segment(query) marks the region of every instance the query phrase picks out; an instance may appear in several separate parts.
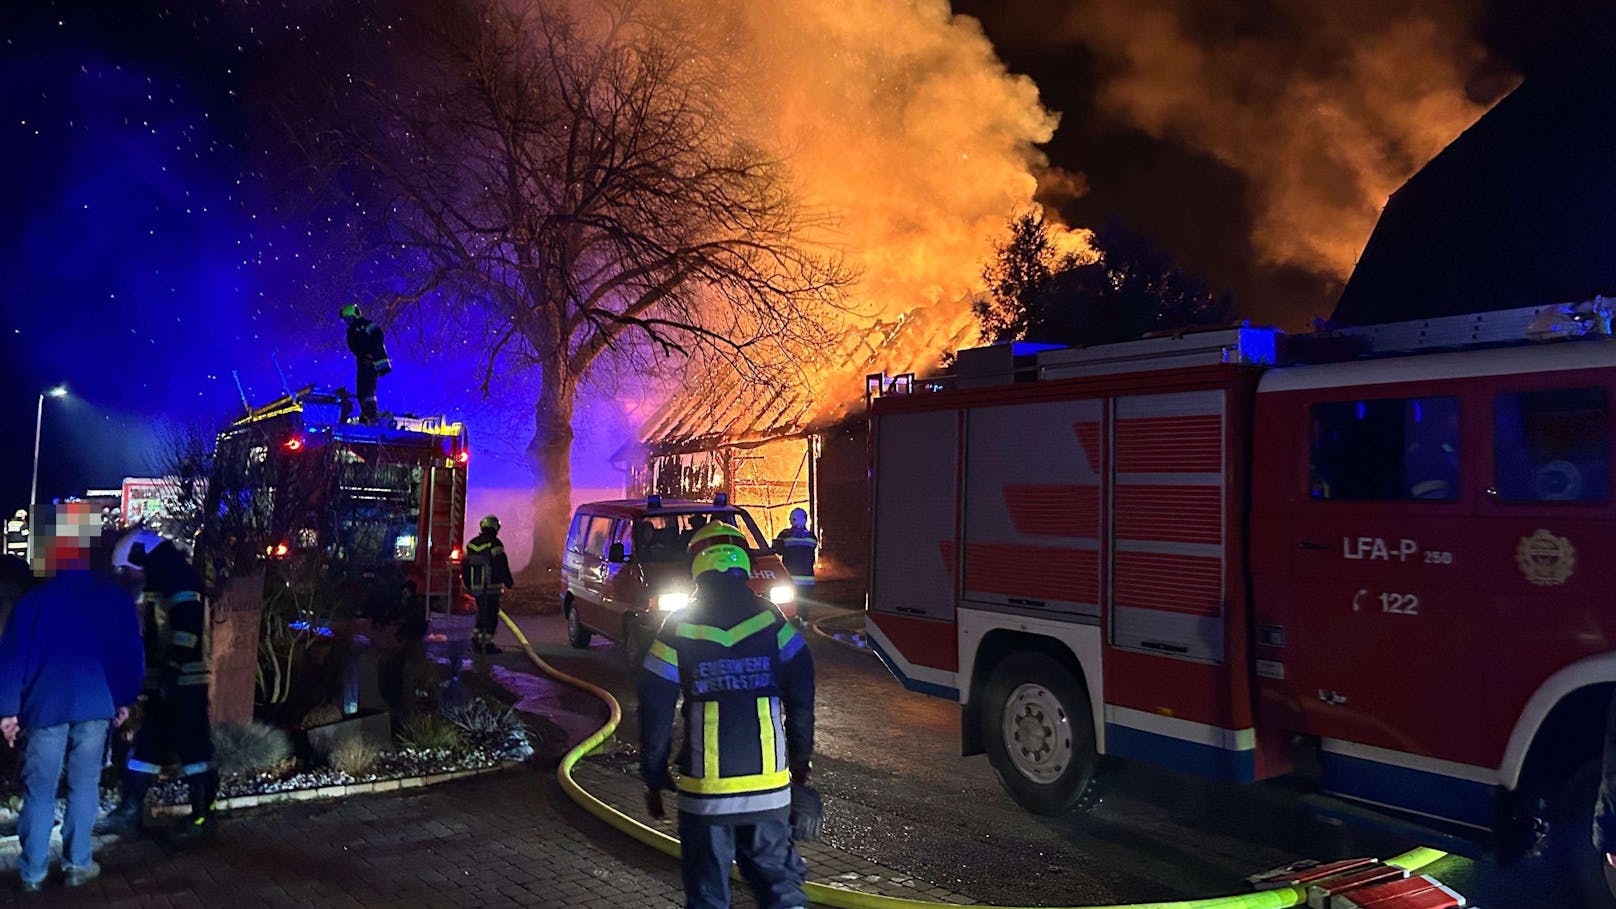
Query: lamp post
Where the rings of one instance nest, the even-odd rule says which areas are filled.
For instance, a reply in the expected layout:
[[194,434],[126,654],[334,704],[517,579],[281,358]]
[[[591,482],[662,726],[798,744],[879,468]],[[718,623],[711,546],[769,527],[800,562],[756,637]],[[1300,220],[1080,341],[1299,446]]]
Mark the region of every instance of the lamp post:
[[33,471],[28,504],[28,525],[27,560],[33,566],[37,531],[37,490],[43,409],[46,397],[59,398],[66,396],[68,391],[65,385],[60,385],[39,393],[36,412],[36,428],[33,457]]

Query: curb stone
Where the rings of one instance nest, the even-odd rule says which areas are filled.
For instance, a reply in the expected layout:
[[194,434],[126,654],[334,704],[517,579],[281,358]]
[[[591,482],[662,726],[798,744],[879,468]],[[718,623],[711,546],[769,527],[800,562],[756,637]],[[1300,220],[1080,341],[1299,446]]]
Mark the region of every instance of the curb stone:
[[[520,766],[521,762],[501,762],[488,767],[468,769],[446,773],[400,777],[354,784],[336,785],[230,797],[215,801],[215,809],[222,813],[261,807],[310,801],[323,801],[352,796],[393,792],[405,789],[422,788],[441,783],[499,772]],[[190,815],[190,806],[186,804],[150,806],[152,817],[177,817]],[[0,836],[0,849],[17,847],[19,843],[17,833]],[[53,842],[59,835],[59,826],[53,829]]]

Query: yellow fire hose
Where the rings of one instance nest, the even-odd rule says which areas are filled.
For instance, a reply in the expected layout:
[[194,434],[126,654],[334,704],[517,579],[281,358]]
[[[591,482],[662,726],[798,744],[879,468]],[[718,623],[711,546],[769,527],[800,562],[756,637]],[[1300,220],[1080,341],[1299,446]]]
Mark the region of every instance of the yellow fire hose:
[[[556,669],[539,656],[518,626],[503,611],[499,614],[530,660],[549,677],[597,696],[608,706],[610,715],[606,723],[564,755],[557,770],[557,779],[564,791],[580,806],[614,828],[655,849],[677,859],[681,856],[679,840],[629,817],[583,789],[571,775],[576,764],[610,738],[621,723],[622,713],[619,702],[605,689]],[[1306,904],[1306,889],[1296,886],[1229,896],[1173,902],[1140,903],[1105,907],[1068,907],[1072,909],[1288,909]],[[843,909],[922,909],[945,904],[856,891],[807,881],[803,889],[813,903]],[[1411,872],[1446,856],[1442,851],[1420,847],[1389,860],[1386,864]],[[966,905],[955,909],[1017,909],[1012,907]]]

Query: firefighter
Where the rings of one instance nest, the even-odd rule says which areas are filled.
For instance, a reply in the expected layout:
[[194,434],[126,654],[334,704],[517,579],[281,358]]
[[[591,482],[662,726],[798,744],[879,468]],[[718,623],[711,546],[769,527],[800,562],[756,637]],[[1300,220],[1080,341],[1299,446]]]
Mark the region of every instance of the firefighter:
[[500,525],[498,517],[491,514],[482,518],[479,525],[480,533],[466,545],[462,565],[462,579],[468,593],[473,596],[477,604],[477,614],[473,643],[475,652],[486,654],[498,653],[499,649],[493,642],[499,617],[501,590],[514,587],[514,581],[503,546],[498,536]]
[[106,819],[105,832],[128,833],[142,828],[144,799],[166,760],[175,755],[191,796],[191,816],[173,832],[182,841],[212,833],[216,823],[212,809],[219,785],[209,727],[208,618],[197,573],[172,541],[163,540],[147,551],[141,543],[132,544],[127,561],[143,572],[146,607],[143,622],[148,671],[142,699],[143,715],[129,754],[120,803]]
[[665,815],[661,791],[672,788],[668,763],[676,708],[681,700],[685,738],[677,752],[679,828],[687,909],[730,906],[729,872],[734,860],[762,909],[807,906],[802,886],[807,869],[794,847],[790,822],[793,786],[807,786],[814,727],[814,673],[811,655],[800,633],[770,603],[754,595],[747,584],[751,566],[744,536],[733,526],[714,521],[695,535],[688,546],[697,590],[689,608],[668,615],[645,655],[638,688],[646,811],[656,819]]
[[376,395],[378,378],[390,372],[391,366],[386,353],[382,329],[372,321],[362,316],[358,305],[350,303],[341,307],[340,316],[347,324],[346,342],[357,361],[356,390],[361,409],[360,421],[367,425],[375,425],[379,420]]
[[816,535],[807,526],[807,512],[798,506],[791,511],[789,516],[790,526],[779,533],[774,542],[775,552],[780,555],[787,570],[798,586],[812,586],[814,582],[814,573],[818,542]]

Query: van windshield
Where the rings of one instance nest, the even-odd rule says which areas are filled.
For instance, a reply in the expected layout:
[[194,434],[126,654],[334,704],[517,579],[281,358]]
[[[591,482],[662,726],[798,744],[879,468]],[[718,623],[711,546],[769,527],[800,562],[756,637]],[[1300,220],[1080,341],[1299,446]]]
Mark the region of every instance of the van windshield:
[[673,514],[649,515],[636,520],[631,548],[640,562],[677,562],[686,560],[688,543],[697,530],[714,520],[739,527],[751,540],[750,549],[754,552],[768,549],[759,530],[748,514],[732,510]]

